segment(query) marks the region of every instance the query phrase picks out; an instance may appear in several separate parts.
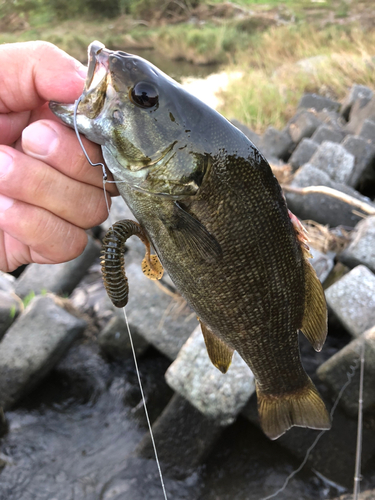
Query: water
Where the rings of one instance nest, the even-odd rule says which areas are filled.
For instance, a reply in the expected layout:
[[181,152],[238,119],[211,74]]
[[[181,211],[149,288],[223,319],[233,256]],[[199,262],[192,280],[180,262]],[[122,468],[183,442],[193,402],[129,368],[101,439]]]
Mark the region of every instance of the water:
[[220,65],[216,64],[206,65],[196,65],[184,60],[180,60],[176,61],[166,58],[164,54],[160,53],[156,50],[135,48],[129,48],[124,47],[121,50],[137,55],[149,61],[171,77],[181,83],[181,78],[184,77],[205,78],[211,74],[220,71]]
[[[71,349],[67,356],[36,390],[12,411],[8,413],[9,431],[1,440],[0,458],[7,463],[0,473],[0,500],[137,500],[150,499],[161,500],[163,496],[155,461],[140,458],[133,452],[147,430],[132,360],[113,362],[102,358],[94,342],[85,341]],[[287,475],[299,465],[287,452],[271,441],[242,417],[235,424],[226,429],[205,462],[192,474],[179,480],[164,475],[169,500],[257,500],[273,492],[282,485]],[[151,419],[155,420],[167,403],[173,392],[165,385],[164,374],[170,361],[152,349],[138,360]],[[300,474],[278,498],[306,500],[329,498],[329,492],[322,481],[309,471]]]

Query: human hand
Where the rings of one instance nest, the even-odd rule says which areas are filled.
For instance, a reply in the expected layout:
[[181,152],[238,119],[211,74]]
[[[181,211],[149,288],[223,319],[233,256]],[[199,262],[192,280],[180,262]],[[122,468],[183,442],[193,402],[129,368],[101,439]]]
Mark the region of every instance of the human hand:
[[[89,165],[79,145],[74,131],[59,123],[48,107],[48,101],[74,102],[82,92],[86,73],[85,67],[56,47],[46,42],[28,42],[15,44],[7,44],[0,47],[0,154],[0,269],[9,272],[24,264],[33,262],[42,263],[57,263],[73,259],[83,251],[87,242],[85,230],[103,222],[108,216],[102,185],[102,170]],[[102,161],[99,146],[82,139],[90,158],[95,162]],[[108,184],[108,193],[118,194],[114,184]]]

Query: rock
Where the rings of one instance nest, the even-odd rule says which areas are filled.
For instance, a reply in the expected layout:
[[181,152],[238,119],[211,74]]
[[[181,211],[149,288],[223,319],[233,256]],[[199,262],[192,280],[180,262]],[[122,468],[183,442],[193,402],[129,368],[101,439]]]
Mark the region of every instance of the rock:
[[[344,202],[323,193],[304,194],[293,193],[285,190],[285,194],[289,209],[298,217],[303,220],[310,219],[322,224],[329,224],[332,228],[341,225],[353,227],[363,218],[353,213],[353,207]],[[312,186],[326,186],[335,189],[351,196],[361,201],[371,204],[370,200],[347,186],[332,181],[326,173],[307,163],[297,171],[290,186],[300,188]]]
[[298,109],[314,109],[317,111],[328,110],[338,112],[341,106],[339,102],[333,100],[316,94],[305,93],[301,99],[298,105]]
[[354,188],[363,187],[369,180],[373,182],[375,181],[375,147],[368,143],[362,138],[357,136],[347,135],[341,144],[349,153],[353,155],[355,159],[354,163],[354,167],[351,174],[346,180],[346,184]]
[[375,276],[367,267],[360,265],[355,268],[326,290],[326,298],[329,309],[333,312],[340,322],[353,337],[357,337],[365,331],[375,325]]
[[57,305],[52,297],[48,296],[36,297],[8,330],[0,344],[0,406],[7,410],[20,398],[33,388],[56,364],[65,353],[71,344],[84,330],[86,322],[73,316]]
[[[196,315],[188,307],[183,299],[177,294],[172,292],[167,288],[161,289],[159,283],[148,279],[143,273],[139,262],[129,264],[126,269],[129,285],[129,301],[126,310],[131,332],[140,335],[161,352],[171,359],[175,359],[182,346],[197,325]],[[116,315],[123,317],[123,311],[117,308]]]
[[[348,488],[352,485],[355,460],[357,421],[348,417],[341,408],[337,406],[332,423],[332,428],[328,431],[318,431],[305,428],[293,427],[277,440],[277,444],[285,448],[301,462],[305,459],[307,452],[319,434],[324,434],[310,453],[306,465],[320,473],[326,478]],[[370,461],[375,451],[375,431],[369,422],[365,421],[363,431],[362,466]],[[256,395],[252,395],[242,414],[254,424],[260,427],[257,411]],[[324,398],[328,411],[332,405],[330,401]]]
[[14,294],[6,291],[0,290],[0,340],[7,330],[17,317],[23,309],[23,304],[20,298]]
[[309,111],[304,110],[300,110],[288,123],[286,127],[294,143],[297,144],[304,138],[310,138],[314,132],[321,124],[321,120],[318,119],[315,114]]
[[320,144],[325,141],[336,143],[340,143],[342,141],[344,134],[338,130],[332,128],[326,124],[322,124],[316,129],[311,138],[315,143]]
[[366,105],[371,99],[374,92],[369,88],[365,86],[356,84],[352,86],[350,91],[342,103],[341,112],[342,115],[346,121],[349,119],[349,115],[352,107],[355,102],[359,101],[362,106],[361,107]]
[[0,290],[7,292],[14,292],[15,290],[15,283],[16,279],[11,274],[0,271]]
[[273,162],[273,159],[280,159],[284,161],[287,161],[289,157],[295,146],[295,145],[289,134],[287,130],[281,131],[281,132],[276,129],[270,126],[266,131],[259,145],[259,149],[269,162]]
[[245,125],[235,119],[230,119],[231,123],[236,127],[242,132],[243,132],[246,137],[257,147],[261,146],[261,137]]
[[345,128],[346,128],[347,132],[356,135],[360,134],[363,125],[366,120],[375,120],[375,97],[373,94],[371,100],[365,99],[357,99],[352,106],[349,117],[349,120]]
[[181,349],[175,361],[171,364],[166,373],[166,380],[170,387],[180,394],[207,417],[215,420],[221,425],[228,425],[232,423],[244,406],[255,389],[255,379],[250,369],[236,351],[227,374],[223,374],[213,366],[208,356],[200,326],[198,326]]
[[[118,316],[114,316],[100,333],[98,337],[98,342],[102,350],[111,357],[115,359],[123,359],[132,355],[132,351],[129,337],[124,317]],[[133,344],[137,355],[141,354],[145,351],[149,344],[144,338],[133,332],[132,337]]]
[[313,257],[310,262],[314,268],[321,283],[324,283],[334,266],[334,259],[336,254],[333,252],[328,252],[327,255],[311,246],[310,247],[310,252]]
[[373,145],[375,145],[375,121],[373,120],[365,120],[362,126],[361,132],[360,133],[360,137],[362,138],[369,143]]
[[340,402],[348,414],[355,418],[358,414],[359,385],[360,371],[359,365],[362,345],[364,342],[365,348],[365,372],[363,392],[363,411],[375,410],[375,394],[374,390],[375,384],[375,326],[367,331],[351,342],[319,367],[317,373],[320,379],[332,390],[336,397],[340,393],[341,389],[348,379],[348,374],[352,373],[353,367],[357,367],[352,380],[342,395]]
[[351,242],[349,246],[344,249],[344,251],[339,254],[339,260],[347,266],[352,268],[361,264],[367,266],[371,271],[375,273],[375,216],[371,216],[366,218],[358,223],[351,235]]
[[312,140],[304,137],[292,154],[290,158],[289,162],[293,170],[297,170],[301,166],[308,162],[311,158],[318,148],[318,144]]
[[[162,464],[162,468],[167,471],[169,476],[185,477],[202,462],[223,430],[219,423],[202,414],[180,395],[175,394],[152,427],[159,458]],[[135,453],[139,456],[152,459],[154,453],[148,432],[136,449]]]
[[98,345],[93,341],[86,340],[82,343],[76,342],[69,350],[68,352],[54,368],[54,372],[64,379],[65,384],[72,388],[75,398],[81,402],[86,403],[93,400],[107,390],[113,376],[109,366],[100,355]]
[[43,292],[51,292],[57,294],[70,294],[83,277],[90,266],[99,256],[100,252],[100,248],[91,237],[89,237],[87,246],[82,254],[77,258],[67,262],[59,264],[29,264],[16,282],[16,292],[22,299],[31,293],[40,294]]
[[333,180],[340,183],[346,183],[346,182],[352,174],[354,167],[355,160],[353,155],[347,152],[345,148],[342,145],[327,141],[326,141],[321,144],[316,152],[311,158],[310,163],[312,165],[327,173],[331,178]]

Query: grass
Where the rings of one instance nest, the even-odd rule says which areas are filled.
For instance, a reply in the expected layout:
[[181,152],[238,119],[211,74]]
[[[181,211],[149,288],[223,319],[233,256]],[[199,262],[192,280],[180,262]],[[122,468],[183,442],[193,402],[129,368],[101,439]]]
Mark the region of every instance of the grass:
[[[270,125],[281,129],[292,115],[303,93],[314,92],[339,100],[344,97],[353,83],[366,85],[375,89],[375,60],[373,59],[375,42],[375,32],[365,32],[354,26],[348,28],[332,27],[325,30],[318,30],[305,25],[301,27],[285,27],[272,29],[254,41],[255,47],[249,50],[241,67],[243,74],[242,79],[232,82],[222,96],[223,104],[220,111],[229,118],[233,117],[245,123],[254,130],[261,133]],[[232,67],[235,72],[239,69],[237,65]]]
[[[197,64],[226,63],[228,71],[243,72],[243,77],[232,82],[223,95],[224,104],[220,110],[229,118],[234,117],[261,133],[269,124],[281,129],[293,113],[303,92],[317,92],[336,99],[342,98],[353,83],[360,83],[375,88],[375,69],[371,56],[375,55],[375,29],[364,30],[347,19],[350,13],[349,4],[346,0],[329,0],[322,2],[314,2],[310,0],[285,0],[281,3],[276,0],[236,0],[237,4],[241,5],[256,13],[253,17],[222,19],[211,15],[196,24],[187,23],[154,25],[152,21],[146,24],[126,14],[113,19],[102,19],[91,17],[56,22],[47,10],[36,12],[30,18],[30,28],[21,32],[10,33],[0,32],[0,43],[7,42],[42,39],[52,42],[85,64],[87,59],[87,45],[96,38],[112,49],[125,49],[131,51],[132,47],[155,48],[172,60],[184,59]],[[287,24],[275,25],[272,15],[276,10],[280,18],[288,18]],[[340,23],[330,24],[326,22],[331,11],[339,17]],[[205,0],[211,9],[220,0]],[[370,5],[370,0],[361,0],[358,5]],[[291,17],[297,20],[290,22]]]

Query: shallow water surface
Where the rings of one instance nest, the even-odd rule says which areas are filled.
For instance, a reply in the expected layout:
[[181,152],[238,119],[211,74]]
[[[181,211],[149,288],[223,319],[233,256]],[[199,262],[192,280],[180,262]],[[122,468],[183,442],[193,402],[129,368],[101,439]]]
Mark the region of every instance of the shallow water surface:
[[[101,358],[95,345],[75,345],[68,355],[34,392],[15,409],[8,413],[9,431],[1,440],[1,459],[7,463],[0,473],[0,500],[163,500],[163,495],[155,462],[138,457],[134,451],[147,430],[132,360],[121,363],[109,362]],[[197,470],[183,479],[164,477],[169,500],[259,500],[282,486],[286,476],[300,464],[275,443],[270,441],[244,418],[239,418],[236,423],[225,430],[207,459]],[[171,396],[171,392],[164,383],[164,373],[170,361],[151,349],[139,361],[152,421],[159,415]],[[279,500],[291,499],[308,500],[329,498],[330,491],[313,473],[300,473],[291,483],[286,491],[278,496]]]

